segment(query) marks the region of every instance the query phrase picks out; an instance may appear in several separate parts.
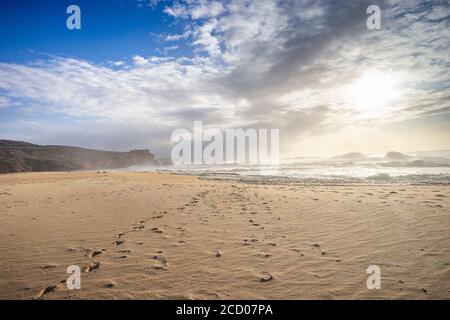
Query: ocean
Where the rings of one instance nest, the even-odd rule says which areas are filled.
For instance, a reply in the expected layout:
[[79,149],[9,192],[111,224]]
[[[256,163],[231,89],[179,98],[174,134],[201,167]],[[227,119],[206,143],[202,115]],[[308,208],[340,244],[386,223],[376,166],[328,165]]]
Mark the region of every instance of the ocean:
[[362,184],[367,185],[378,184],[436,185],[450,185],[450,150],[421,152],[406,153],[392,152],[382,156],[351,153],[334,157],[300,157],[282,159],[277,167],[250,165],[225,164],[212,166],[172,166],[150,167],[131,167],[132,171],[168,172],[183,174],[194,175],[209,179],[224,180],[233,180],[254,183],[281,184],[310,185],[349,185]]

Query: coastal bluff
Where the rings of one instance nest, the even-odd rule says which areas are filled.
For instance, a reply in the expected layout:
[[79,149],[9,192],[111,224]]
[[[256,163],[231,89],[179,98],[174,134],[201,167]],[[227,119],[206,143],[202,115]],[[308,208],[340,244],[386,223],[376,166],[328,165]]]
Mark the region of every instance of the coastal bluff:
[[103,151],[99,150],[87,149],[78,147],[53,145],[43,146],[20,141],[0,140],[0,173],[29,172],[56,171],[83,170],[116,169],[125,168],[138,165],[154,165],[158,164],[153,155],[149,150],[133,150],[126,152]]

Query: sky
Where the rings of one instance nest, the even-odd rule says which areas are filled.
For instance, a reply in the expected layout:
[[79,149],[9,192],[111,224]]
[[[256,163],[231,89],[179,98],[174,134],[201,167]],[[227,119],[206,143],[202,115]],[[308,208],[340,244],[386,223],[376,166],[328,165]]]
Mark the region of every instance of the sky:
[[[355,152],[379,154],[393,150],[405,152],[450,149],[450,5],[448,1],[390,0],[383,1],[297,0],[234,0],[214,1],[192,0],[167,1],[149,0],[60,0],[50,1],[17,0],[0,2],[0,139],[18,140],[41,144],[60,144],[121,151],[147,147],[159,157],[167,157],[170,153],[172,131],[178,128],[192,129],[194,121],[202,121],[205,127],[224,129],[231,128],[280,129],[281,155],[286,157],[323,156]],[[81,8],[81,30],[68,30],[66,8],[73,3]],[[381,30],[371,30],[366,26],[368,6],[374,4],[381,8]]]

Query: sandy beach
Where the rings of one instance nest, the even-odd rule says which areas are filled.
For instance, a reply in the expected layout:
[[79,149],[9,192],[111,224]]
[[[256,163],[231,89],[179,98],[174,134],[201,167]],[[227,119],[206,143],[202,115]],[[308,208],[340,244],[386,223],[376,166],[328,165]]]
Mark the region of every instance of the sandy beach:
[[[225,181],[210,181],[191,176],[150,173],[71,172],[67,173],[33,173],[0,175],[0,299],[317,299],[450,299],[450,188],[446,186],[312,186],[262,185]],[[82,269],[80,290],[69,290],[66,286],[66,267],[77,264]],[[366,270],[372,264],[381,268],[381,290],[368,290]]]

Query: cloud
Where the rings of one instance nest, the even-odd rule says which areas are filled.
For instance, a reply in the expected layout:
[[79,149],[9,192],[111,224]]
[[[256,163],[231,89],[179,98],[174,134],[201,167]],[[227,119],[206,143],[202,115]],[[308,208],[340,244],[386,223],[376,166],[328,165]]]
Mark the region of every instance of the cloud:
[[11,106],[12,104],[12,102],[6,97],[0,96],[0,109],[2,108],[6,108]]
[[187,39],[191,34],[191,32],[192,31],[188,30],[181,34],[177,34],[167,35],[165,38],[166,41],[178,41],[183,39]]
[[218,1],[202,0],[192,1],[177,2],[172,6],[166,7],[164,11],[169,15],[178,18],[190,18],[194,20],[206,18],[211,18],[216,17],[225,12],[225,8],[222,2]]
[[[366,28],[366,7],[374,1],[290,0],[279,1],[259,0],[199,1],[187,0],[165,5],[164,12],[184,27],[185,33],[163,36],[166,41],[188,41],[193,51],[193,58],[165,56],[178,46],[167,46],[164,57],[135,55],[130,64],[120,60],[109,67],[78,59],[57,57],[31,64],[0,63],[0,89],[4,93],[0,101],[0,108],[15,99],[40,112],[65,115],[77,118],[91,118],[94,123],[102,122],[106,131],[96,133],[101,141],[107,139],[106,128],[120,127],[124,134],[138,139],[144,127],[152,132],[155,144],[166,145],[170,137],[170,130],[179,126],[190,128],[193,120],[202,120],[211,126],[226,127],[279,127],[286,146],[306,135],[317,135],[358,121],[362,125],[372,119],[361,119],[357,109],[344,93],[344,88],[370,70],[391,73],[399,95],[384,121],[400,121],[422,117],[428,114],[449,112],[450,62],[448,6],[439,1],[377,1],[382,9],[382,30],[371,31]],[[111,141],[123,141],[135,145],[126,139],[110,138]]]
[[159,3],[163,2],[165,0],[137,0],[137,3],[138,7],[145,7],[145,6],[153,8],[153,9],[157,7]]

